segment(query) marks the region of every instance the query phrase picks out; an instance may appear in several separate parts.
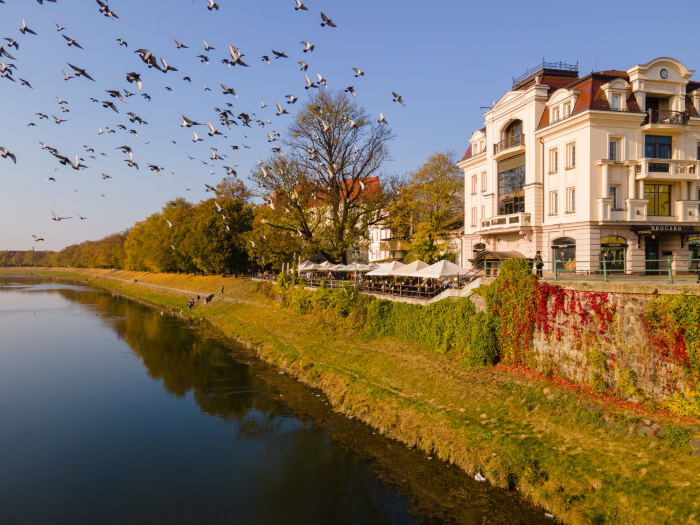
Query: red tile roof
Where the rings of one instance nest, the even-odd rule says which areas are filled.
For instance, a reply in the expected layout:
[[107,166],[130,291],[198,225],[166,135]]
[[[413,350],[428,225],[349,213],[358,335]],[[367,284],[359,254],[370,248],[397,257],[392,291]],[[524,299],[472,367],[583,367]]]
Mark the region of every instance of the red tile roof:
[[472,145],[470,144],[465,154],[461,160],[463,161],[466,160],[472,156]]

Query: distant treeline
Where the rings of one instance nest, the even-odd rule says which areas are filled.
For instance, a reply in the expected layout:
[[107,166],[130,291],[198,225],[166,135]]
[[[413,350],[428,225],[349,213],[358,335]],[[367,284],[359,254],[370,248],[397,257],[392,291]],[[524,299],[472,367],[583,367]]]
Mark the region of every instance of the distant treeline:
[[248,265],[246,244],[255,214],[255,206],[249,202],[249,193],[241,182],[229,178],[222,181],[217,187],[218,196],[194,205],[181,198],[168,202],[161,211],[136,224],[125,232],[114,234],[97,241],[91,241],[69,246],[58,252],[38,252],[32,251],[0,252],[0,267],[17,266],[36,267],[40,266],[57,267],[116,268],[138,271],[165,272],[175,271],[219,273],[241,271]]

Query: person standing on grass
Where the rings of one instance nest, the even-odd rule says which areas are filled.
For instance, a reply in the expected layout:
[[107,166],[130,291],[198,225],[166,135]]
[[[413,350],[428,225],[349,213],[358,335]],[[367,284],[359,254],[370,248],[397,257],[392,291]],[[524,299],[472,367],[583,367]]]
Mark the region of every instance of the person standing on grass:
[[224,286],[222,283],[221,288],[221,294],[224,295]]

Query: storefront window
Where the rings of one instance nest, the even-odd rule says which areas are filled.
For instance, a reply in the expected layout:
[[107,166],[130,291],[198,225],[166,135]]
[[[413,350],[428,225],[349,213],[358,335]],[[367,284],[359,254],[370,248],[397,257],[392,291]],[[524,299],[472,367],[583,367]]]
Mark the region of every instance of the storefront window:
[[627,244],[624,238],[617,236],[609,236],[601,239],[601,261],[606,253],[610,252],[614,257],[608,265],[608,270],[618,270],[625,271],[625,265]]
[[575,272],[576,268],[576,242],[574,238],[563,237],[553,241],[552,251],[558,272]]

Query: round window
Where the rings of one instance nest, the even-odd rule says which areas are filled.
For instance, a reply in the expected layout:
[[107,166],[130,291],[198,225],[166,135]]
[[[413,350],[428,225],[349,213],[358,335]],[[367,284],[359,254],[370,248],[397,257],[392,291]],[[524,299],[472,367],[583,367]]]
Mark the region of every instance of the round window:
[[660,71],[660,75],[662,79],[667,79],[668,77],[668,71],[665,69],[661,69]]

